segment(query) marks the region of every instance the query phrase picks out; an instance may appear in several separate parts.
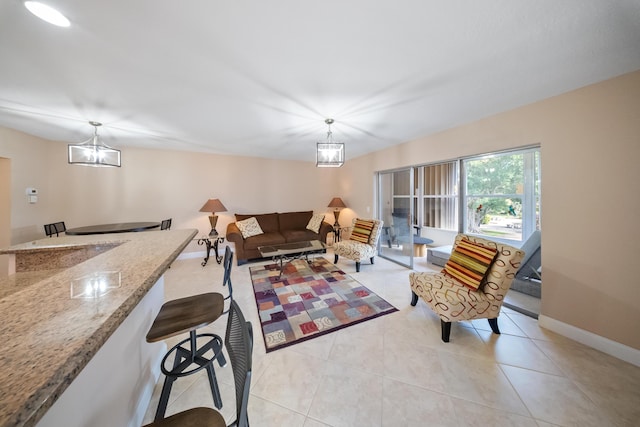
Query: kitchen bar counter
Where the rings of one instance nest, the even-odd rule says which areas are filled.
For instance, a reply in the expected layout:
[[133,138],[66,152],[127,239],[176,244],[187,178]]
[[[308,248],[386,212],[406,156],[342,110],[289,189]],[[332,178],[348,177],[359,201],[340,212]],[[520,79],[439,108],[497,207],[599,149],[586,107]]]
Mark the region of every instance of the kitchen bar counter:
[[[0,254],[11,254],[17,260],[25,256],[30,257],[30,267],[0,280],[0,412],[0,426],[32,426],[36,424],[131,313],[196,234],[198,230],[173,230],[88,236],[65,236],[43,239],[0,250]],[[57,259],[78,248],[102,248],[77,259],[78,264],[61,266]],[[140,346],[148,345],[143,341]]]

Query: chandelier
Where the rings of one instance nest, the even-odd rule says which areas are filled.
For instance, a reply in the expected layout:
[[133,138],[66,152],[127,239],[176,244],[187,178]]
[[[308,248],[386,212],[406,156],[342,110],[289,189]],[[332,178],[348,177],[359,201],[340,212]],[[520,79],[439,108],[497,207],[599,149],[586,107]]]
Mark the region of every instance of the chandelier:
[[93,121],[88,122],[94,127],[94,134],[92,138],[80,144],[68,144],[68,163],[73,164],[97,167],[121,167],[121,154],[120,150],[115,149],[101,142],[99,139],[97,129],[103,124]]
[[332,137],[331,126],[334,122],[334,120],[329,118],[324,121],[328,125],[327,142],[318,142],[317,146],[316,167],[339,167],[344,164],[345,152],[344,143],[334,143]]

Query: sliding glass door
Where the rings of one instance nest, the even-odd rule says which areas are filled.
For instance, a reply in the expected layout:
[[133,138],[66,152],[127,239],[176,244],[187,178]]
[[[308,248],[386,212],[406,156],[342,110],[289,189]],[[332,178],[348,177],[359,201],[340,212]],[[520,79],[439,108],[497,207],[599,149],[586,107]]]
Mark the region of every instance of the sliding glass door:
[[415,214],[414,175],[412,168],[378,173],[378,216],[384,223],[380,241],[380,256],[411,268],[413,267],[413,230]]

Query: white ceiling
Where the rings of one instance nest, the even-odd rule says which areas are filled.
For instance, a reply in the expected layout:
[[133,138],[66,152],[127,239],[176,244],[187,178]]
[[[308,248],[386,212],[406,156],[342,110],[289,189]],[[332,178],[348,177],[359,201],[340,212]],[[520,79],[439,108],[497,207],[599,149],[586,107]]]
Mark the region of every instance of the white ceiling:
[[0,1],[0,125],[52,140],[80,142],[92,135],[89,119],[105,123],[99,132],[110,146],[168,149],[315,161],[315,142],[326,139],[325,118],[334,118],[333,141],[345,142],[348,159],[629,72],[640,69],[640,0],[392,0],[226,0],[41,0],[63,12],[72,23],[70,28],[58,28],[33,17],[18,0]]

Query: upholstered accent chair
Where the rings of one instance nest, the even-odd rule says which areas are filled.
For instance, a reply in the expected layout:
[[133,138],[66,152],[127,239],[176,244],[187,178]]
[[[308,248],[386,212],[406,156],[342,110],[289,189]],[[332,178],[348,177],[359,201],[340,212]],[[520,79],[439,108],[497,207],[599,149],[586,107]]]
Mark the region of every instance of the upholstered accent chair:
[[[340,255],[356,262],[356,272],[360,271],[361,261],[369,259],[372,265],[374,262],[374,258],[378,253],[378,242],[383,225],[383,221],[375,219],[364,219],[354,218],[353,225],[351,233],[348,239],[344,239],[334,244],[334,263],[337,263]],[[362,232],[361,224],[365,225],[365,229],[371,233],[366,237],[366,232]]]
[[440,273],[412,272],[409,277],[412,294],[411,306],[415,306],[418,301],[418,297],[422,298],[440,318],[442,331],[442,341],[449,342],[451,322],[483,318],[487,319],[492,330],[496,335],[500,333],[497,321],[504,298],[507,293],[525,255],[523,251],[508,245],[465,234],[458,234],[454,242],[453,251],[455,251],[464,240],[483,249],[495,250],[497,253],[490,264],[478,289],[474,290],[453,276],[445,272],[447,267]]

